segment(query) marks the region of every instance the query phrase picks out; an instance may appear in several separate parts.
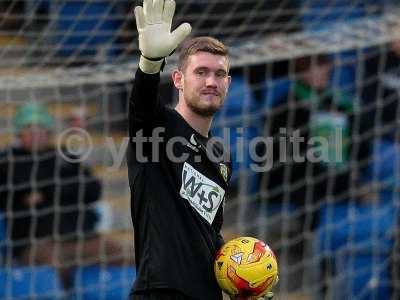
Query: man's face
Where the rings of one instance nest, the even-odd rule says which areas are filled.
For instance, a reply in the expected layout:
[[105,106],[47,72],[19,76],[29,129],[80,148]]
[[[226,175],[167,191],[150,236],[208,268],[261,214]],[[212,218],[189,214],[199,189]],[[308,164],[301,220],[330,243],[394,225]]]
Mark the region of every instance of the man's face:
[[212,116],[220,109],[224,102],[231,79],[228,75],[228,71],[229,65],[227,57],[219,55],[215,55],[205,52],[198,52],[189,56],[183,70],[175,71],[173,75],[174,84],[183,95],[183,100],[188,107],[194,112],[199,115],[206,117]]
[[36,125],[28,125],[30,126],[25,126],[21,131],[19,135],[21,144],[22,147],[30,151],[34,150],[38,150],[39,151],[46,148],[50,146],[50,134],[48,130],[40,126]]
[[391,41],[390,48],[395,54],[395,55],[400,56],[400,40],[396,40],[392,42]]
[[330,64],[326,63],[327,64],[312,64],[309,69],[302,74],[301,77],[304,82],[312,88],[316,90],[322,90],[328,87],[330,79],[331,71],[332,68]]

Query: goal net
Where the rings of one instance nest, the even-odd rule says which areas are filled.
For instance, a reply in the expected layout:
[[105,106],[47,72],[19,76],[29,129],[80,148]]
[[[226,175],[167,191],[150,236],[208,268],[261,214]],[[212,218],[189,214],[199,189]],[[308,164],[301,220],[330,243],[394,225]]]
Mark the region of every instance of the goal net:
[[[232,84],[223,109],[214,117],[213,134],[222,138],[232,154],[233,174],[230,195],[225,206],[224,236],[226,240],[243,235],[258,237],[268,243],[278,256],[280,280],[276,288],[276,299],[389,299],[399,288],[398,205],[399,138],[398,134],[400,75],[400,4],[394,0],[282,0],[176,0],[177,4],[174,26],[182,22],[191,22],[194,36],[210,35],[220,39],[230,47]],[[0,0],[0,177],[0,299],[64,299],[126,299],[135,276],[133,233],[130,217],[130,197],[125,157],[126,146],[127,102],[139,55],[133,8],[142,1],[126,0]],[[52,156],[21,154],[24,124],[37,114],[35,121],[50,130],[49,142],[64,160],[82,164],[75,173],[59,162],[44,166]],[[167,105],[174,105],[177,96],[168,77],[177,59],[172,55],[162,76],[161,90]],[[75,226],[72,231],[62,224],[66,215]],[[60,265],[69,271],[59,273]],[[95,262],[87,258],[99,257]]]

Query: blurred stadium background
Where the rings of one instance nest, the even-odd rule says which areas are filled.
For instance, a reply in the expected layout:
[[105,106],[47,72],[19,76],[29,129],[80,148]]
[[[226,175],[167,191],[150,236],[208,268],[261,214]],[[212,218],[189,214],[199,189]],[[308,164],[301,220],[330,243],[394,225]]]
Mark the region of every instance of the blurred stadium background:
[[[221,136],[224,128],[230,128],[230,143],[234,159],[241,150],[244,154],[240,162],[234,162],[231,196],[225,207],[224,235],[226,240],[239,235],[251,235],[266,241],[278,255],[281,279],[276,289],[276,299],[399,299],[393,288],[399,287],[391,275],[393,269],[400,269],[397,246],[398,228],[399,137],[398,133],[400,74],[396,52],[400,58],[400,2],[393,0],[177,0],[175,25],[187,20],[194,27],[193,35],[211,35],[223,40],[231,49],[232,71],[232,86],[225,106],[215,119],[214,133]],[[91,149],[85,164],[90,166],[103,185],[101,200],[94,206],[100,218],[95,230],[121,242],[127,255],[132,255],[134,245],[130,217],[129,191],[126,164],[116,165],[112,154],[123,148],[126,135],[127,101],[139,53],[133,7],[142,1],[114,0],[0,0],[0,146],[5,149],[15,143],[14,115],[18,106],[25,103],[40,103],[47,106],[55,119],[55,139],[70,126],[83,127],[90,135],[90,142],[79,138],[68,145],[79,154]],[[0,299],[126,299],[135,275],[134,265],[108,266],[106,261],[93,265],[76,266],[71,288],[67,291],[62,288],[53,266],[25,265],[13,258],[10,251],[13,214],[6,210],[0,214]],[[272,171],[254,172],[251,166],[264,164],[250,156],[251,151],[265,154],[269,151],[249,142],[256,136],[280,136],[273,128],[283,127],[292,130],[305,128],[309,138],[318,127],[331,142],[332,123],[344,132],[343,165],[299,164],[291,159],[283,164],[273,155]],[[329,97],[322,93],[302,95],[301,87],[310,68],[329,64]],[[176,57],[171,57],[162,81],[162,92],[167,105],[173,105],[176,98],[168,76]],[[315,81],[327,75],[318,69]],[[0,186],[12,192],[17,186]],[[342,104],[339,94],[350,100]],[[306,105],[298,97],[310,100]],[[237,144],[239,137],[245,143]]]

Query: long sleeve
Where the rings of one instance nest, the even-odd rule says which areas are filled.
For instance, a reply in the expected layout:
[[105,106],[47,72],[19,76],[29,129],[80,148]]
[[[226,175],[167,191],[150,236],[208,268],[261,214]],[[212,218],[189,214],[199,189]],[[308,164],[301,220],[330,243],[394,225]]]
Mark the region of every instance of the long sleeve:
[[135,135],[138,130],[149,128],[153,128],[154,122],[161,108],[159,97],[159,93],[160,73],[152,74],[147,74],[143,72],[138,68],[136,72],[131,95],[129,102],[129,133],[131,137]]

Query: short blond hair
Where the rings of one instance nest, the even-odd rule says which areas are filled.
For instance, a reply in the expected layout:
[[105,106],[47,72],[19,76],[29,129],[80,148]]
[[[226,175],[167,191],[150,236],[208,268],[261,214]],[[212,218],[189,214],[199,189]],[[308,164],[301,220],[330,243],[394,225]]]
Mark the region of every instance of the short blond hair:
[[198,52],[204,52],[223,56],[227,58],[229,63],[229,52],[227,48],[223,43],[213,37],[205,36],[193,38],[188,40],[183,43],[179,50],[178,67],[179,70],[183,70],[186,66],[187,61],[190,55],[192,55]]

